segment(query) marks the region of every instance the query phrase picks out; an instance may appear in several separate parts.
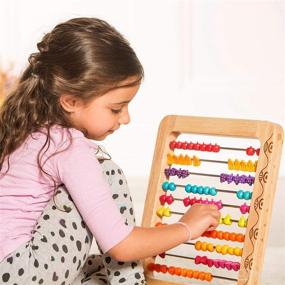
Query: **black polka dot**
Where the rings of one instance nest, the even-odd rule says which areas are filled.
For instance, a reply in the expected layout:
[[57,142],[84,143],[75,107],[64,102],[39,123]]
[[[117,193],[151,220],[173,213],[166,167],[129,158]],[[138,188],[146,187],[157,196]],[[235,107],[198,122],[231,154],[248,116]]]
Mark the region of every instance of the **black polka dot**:
[[117,170],[119,174],[123,174],[122,173],[121,169],[119,169]]
[[115,175],[115,170],[111,170],[111,175]]
[[62,227],[66,228],[66,221],[63,219],[62,218],[59,222],[61,226],[64,226]]
[[119,181],[120,186],[121,185],[123,184],[123,180],[121,178]]
[[81,251],[82,245],[80,241],[78,240],[77,239],[76,244],[78,251]]
[[39,267],[39,263],[37,259],[36,260],[35,258],[34,265],[37,269]]
[[73,263],[76,263],[77,259],[77,257],[75,255],[73,258]]
[[65,236],[65,234],[61,228],[59,231],[59,233],[60,237],[64,238]]
[[120,212],[122,215],[127,208],[124,206],[123,205],[120,209]]
[[50,219],[50,216],[46,214],[46,215],[43,216],[43,219],[46,220]]
[[75,230],[77,230],[77,226],[75,222],[73,222],[72,225]]
[[44,236],[40,239],[41,241],[46,243],[47,241],[47,240],[46,236]]
[[53,232],[50,233],[52,234],[50,235],[55,236],[55,233]]
[[115,276],[119,276],[120,274],[120,272],[119,271],[115,271],[114,274]]
[[113,194],[112,197],[114,199],[116,199],[120,196],[117,194]]
[[40,279],[39,282],[39,284],[43,284],[44,280],[42,279]]
[[69,270],[66,270],[65,275],[66,280],[67,279],[69,275]]
[[110,172],[108,171],[106,171],[106,175],[110,175]]
[[138,273],[136,273],[135,276],[136,279],[140,279],[141,277],[142,276]]
[[64,263],[65,261],[65,257],[63,255],[61,258],[61,262]]
[[52,210],[56,210],[56,206],[52,206]]
[[89,241],[89,237],[87,235],[85,238],[85,243],[87,243],[88,245]]
[[58,246],[56,245],[58,244],[53,244],[52,246],[55,251],[58,252],[59,250]]
[[7,257],[7,262],[11,264],[13,263],[13,257],[12,256],[8,258]]
[[38,250],[39,247],[35,245],[32,245],[32,250]]
[[65,285],[66,284],[64,280],[61,284],[61,285]]
[[19,257],[20,255],[20,253],[16,253],[16,257]]
[[8,273],[4,273],[2,276],[3,283],[4,282],[8,282],[10,278],[10,274]]
[[21,276],[23,275],[24,271],[23,267],[22,269],[21,267],[18,271],[18,275]]
[[105,259],[106,263],[108,263],[108,265],[111,261],[111,258],[107,256]]
[[108,268],[107,271],[107,275],[111,275],[111,272]]
[[125,193],[123,195],[126,199],[128,195],[129,194]]
[[74,238],[71,234],[70,239],[72,241],[74,241]]
[[84,261],[86,259],[87,255],[85,254],[84,253],[83,260]]
[[53,274],[52,280],[55,281],[59,280],[58,279],[58,277],[55,271]]
[[81,221],[81,227],[85,229],[86,227],[86,225],[84,221]]
[[44,264],[44,267],[47,271],[48,267],[48,264]]
[[119,261],[118,264],[120,265],[124,265],[126,263]]
[[63,245],[62,248],[65,254],[66,253],[68,252],[68,249],[66,245]]
[[134,213],[133,208],[130,208],[129,211],[132,216]]
[[79,260],[78,265],[76,270],[79,270],[81,266],[81,260]]
[[55,261],[55,257],[53,256],[51,256],[51,261]]
[[127,281],[126,280],[125,278],[121,278],[120,280],[119,278],[119,283],[123,283]]
[[137,263],[133,262],[132,261],[131,265],[133,269],[137,266]]
[[37,277],[35,276],[33,276],[32,279],[32,281],[36,281]]

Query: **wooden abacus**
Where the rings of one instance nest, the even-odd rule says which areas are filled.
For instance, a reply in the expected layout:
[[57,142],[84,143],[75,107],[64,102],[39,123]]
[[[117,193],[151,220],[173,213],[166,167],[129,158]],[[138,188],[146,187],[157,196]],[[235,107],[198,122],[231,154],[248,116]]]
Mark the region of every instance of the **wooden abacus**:
[[[144,260],[144,267],[149,285],[170,284],[227,284],[250,285],[259,284],[260,273],[262,269],[266,241],[276,187],[283,140],[283,130],[279,125],[265,121],[177,116],[172,115],[164,118],[161,122],[157,138],[152,165],[148,191],[145,205],[142,225],[146,227],[155,226],[162,223],[171,223],[177,221],[185,211],[185,207],[195,203],[215,203],[220,206],[222,215],[221,224],[215,231],[206,233],[199,239],[179,246],[171,252],[163,253],[159,256]],[[249,216],[233,219],[226,211],[232,211],[232,216],[238,215],[239,211]],[[255,156],[259,159],[255,162],[243,160],[245,155]],[[219,201],[204,199],[205,195],[219,196]],[[181,199],[182,188],[192,196]],[[239,199],[243,199],[251,205],[236,205]],[[256,145],[256,149],[249,145],[238,146],[248,141]],[[230,153],[234,153],[236,158],[224,160]],[[197,255],[198,250],[204,251],[205,256]],[[236,227],[230,233],[227,227]],[[173,252],[181,247],[180,253]],[[211,187],[214,180],[217,187]],[[164,207],[168,200],[170,206]],[[173,195],[167,195],[168,189]],[[254,172],[255,176],[247,175]],[[224,240],[223,245],[217,244]],[[249,191],[240,190],[241,187]]]

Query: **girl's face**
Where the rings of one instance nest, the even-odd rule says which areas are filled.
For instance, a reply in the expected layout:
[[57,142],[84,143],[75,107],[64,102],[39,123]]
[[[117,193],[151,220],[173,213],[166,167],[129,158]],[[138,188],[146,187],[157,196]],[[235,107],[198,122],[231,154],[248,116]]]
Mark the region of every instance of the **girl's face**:
[[[106,138],[110,134],[119,129],[121,124],[128,124],[130,121],[130,116],[128,110],[128,105],[136,94],[140,86],[139,84],[134,86],[124,86],[135,81],[136,78],[132,77],[120,83],[119,86],[123,86],[110,91],[99,97],[95,98],[86,104],[80,99],[66,95],[61,95],[61,106],[69,113],[70,119],[74,127],[84,132],[88,138],[100,141]],[[67,109],[71,107],[71,109]]]

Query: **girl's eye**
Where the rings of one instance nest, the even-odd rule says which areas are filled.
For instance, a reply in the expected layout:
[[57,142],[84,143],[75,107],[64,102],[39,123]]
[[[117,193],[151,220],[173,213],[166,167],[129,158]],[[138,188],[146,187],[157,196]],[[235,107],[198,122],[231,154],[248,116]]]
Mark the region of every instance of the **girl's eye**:
[[118,114],[119,113],[123,110],[121,109],[111,109],[112,113]]

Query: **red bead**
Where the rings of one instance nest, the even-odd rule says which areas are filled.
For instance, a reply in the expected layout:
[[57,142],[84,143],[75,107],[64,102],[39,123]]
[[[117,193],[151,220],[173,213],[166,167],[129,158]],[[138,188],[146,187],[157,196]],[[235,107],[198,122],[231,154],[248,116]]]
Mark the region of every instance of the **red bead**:
[[175,149],[176,143],[175,141],[171,141],[169,144],[170,149],[173,150]]
[[164,194],[159,197],[159,198],[161,205],[164,205],[166,201],[166,194]]
[[206,147],[206,151],[211,152],[212,150],[212,144],[207,144]]
[[205,145],[204,143],[200,145],[200,151],[206,151],[206,143]]
[[201,262],[202,257],[200,256],[196,256],[194,261],[196,265],[197,264],[200,264]]
[[163,273],[167,273],[167,266],[165,265],[161,265],[160,267],[160,271]]
[[185,197],[183,200],[184,206],[186,207],[190,205],[191,203],[191,201],[189,197]]
[[182,149],[186,150],[187,148],[187,142],[183,142],[185,143],[182,143]]
[[199,150],[200,148],[200,144],[197,142],[198,143],[194,144],[193,149],[195,150]]
[[253,147],[251,146],[246,149],[246,154],[250,156],[254,155],[255,151]]
[[176,142],[176,147],[177,149],[181,149],[182,145],[182,142]]
[[207,265],[210,267],[212,267],[214,265],[214,261],[212,259],[208,259],[207,261]]
[[204,255],[201,259],[201,263],[205,265],[207,265],[207,257],[205,256]]
[[154,267],[154,271],[159,272],[160,272],[160,264],[155,264]]
[[215,144],[212,149],[214,153],[215,152],[219,152],[220,150],[220,146],[216,144]]
[[165,258],[165,252],[161,253],[158,255],[162,258]]
[[171,194],[168,196],[166,196],[166,201],[169,205],[173,203],[174,199],[172,195]]
[[256,149],[256,155],[259,156],[260,152],[260,148]]
[[154,271],[155,264],[153,263],[149,263],[148,266],[147,266],[149,271]]
[[188,150],[192,150],[194,146],[194,145],[191,141],[189,144],[188,142],[187,148]]

